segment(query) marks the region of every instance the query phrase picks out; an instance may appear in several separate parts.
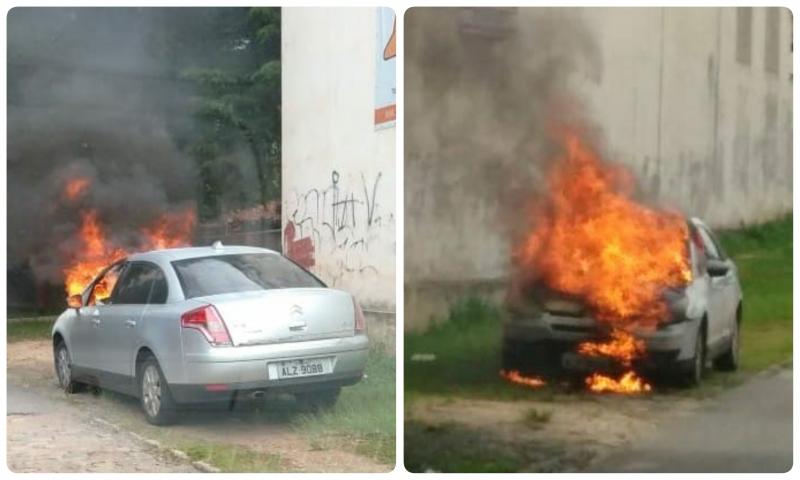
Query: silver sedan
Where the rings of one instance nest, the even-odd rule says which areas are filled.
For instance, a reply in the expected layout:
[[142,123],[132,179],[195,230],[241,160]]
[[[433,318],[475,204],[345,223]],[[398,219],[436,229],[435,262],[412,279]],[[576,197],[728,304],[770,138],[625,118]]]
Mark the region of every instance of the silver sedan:
[[[743,296],[737,268],[732,259],[726,255],[719,241],[708,226],[696,217],[687,220],[690,238],[687,242],[687,250],[693,274],[691,282],[683,288],[664,291],[664,297],[670,310],[670,318],[656,329],[634,329],[633,333],[645,341],[649,355],[637,365],[644,369],[657,370],[680,377],[689,385],[700,384],[708,360],[712,360],[715,367],[721,370],[733,370],[738,369]],[[579,360],[574,353],[576,344],[584,341],[605,339],[609,333],[591,315],[581,301],[544,289],[532,289],[529,296],[508,305],[510,314],[504,326],[502,362],[504,370],[516,370],[545,375],[558,373],[563,367],[593,370],[597,366]]]
[[356,300],[348,293],[326,287],[317,277],[276,252],[260,248],[223,246],[217,242],[213,247],[171,249],[135,254],[109,266],[80,294],[68,298],[69,308],[59,316],[52,331],[55,369],[60,386],[71,393],[88,384],[139,397],[147,420],[155,425],[173,422],[179,405],[212,401],[231,401],[244,397],[261,397],[267,392],[288,392],[315,408],[334,405],[341,387],[357,383],[363,376],[368,350],[364,316]]

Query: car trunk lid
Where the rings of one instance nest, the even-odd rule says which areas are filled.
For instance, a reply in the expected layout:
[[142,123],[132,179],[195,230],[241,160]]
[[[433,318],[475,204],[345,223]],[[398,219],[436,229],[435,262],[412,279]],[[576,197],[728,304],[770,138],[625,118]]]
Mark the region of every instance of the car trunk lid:
[[324,288],[288,288],[226,294],[197,298],[215,306],[226,324],[234,346],[272,343],[295,342],[347,336],[352,336],[354,332],[354,306],[352,297],[346,292]]

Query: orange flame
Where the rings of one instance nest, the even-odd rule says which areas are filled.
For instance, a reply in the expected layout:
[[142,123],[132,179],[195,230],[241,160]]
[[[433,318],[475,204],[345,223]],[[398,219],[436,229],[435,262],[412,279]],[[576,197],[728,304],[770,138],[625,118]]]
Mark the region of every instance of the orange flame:
[[646,345],[627,331],[636,326],[651,328],[668,319],[669,311],[662,294],[666,288],[683,286],[692,279],[687,247],[688,229],[684,217],[675,212],[651,208],[633,200],[634,178],[628,170],[604,161],[576,131],[564,129],[554,132],[564,148],[548,173],[545,196],[533,209],[533,228],[515,249],[515,261],[526,276],[554,291],[579,299],[587,306],[596,320],[612,327],[612,339],[606,342],[584,342],[578,346],[578,353],[590,356],[605,356],[618,361],[628,369],[618,380],[595,372],[585,380],[591,391],[630,393],[650,391],[651,387],[631,369],[632,361],[646,353]]
[[597,373],[593,374],[586,379],[586,384],[591,391],[600,393],[607,392],[631,394],[647,392],[651,391],[651,386],[645,382],[632,371],[627,371],[618,381],[608,376]]
[[[113,246],[107,241],[105,233],[97,218],[97,213],[94,209],[82,213],[82,224],[79,232],[80,246],[77,250],[77,258],[64,269],[65,287],[68,296],[81,293],[86,285],[90,283],[99,272],[112,263],[128,255],[123,249]],[[101,299],[106,298],[110,293],[110,287],[114,285],[99,286],[95,298]]]
[[175,213],[167,213],[161,216],[152,224],[143,228],[141,232],[144,238],[144,250],[161,249],[178,247],[188,245],[196,222],[196,216],[193,209],[188,208],[183,211]]
[[[75,252],[76,256],[68,266],[63,269],[66,291],[68,296],[81,293],[86,286],[106,267],[127,256],[129,252],[109,239],[98,219],[96,210],[89,210],[82,213],[81,227],[78,233],[80,244]],[[186,246],[190,244],[196,218],[194,210],[190,208],[178,213],[166,213],[157,218],[153,223],[141,229],[141,243],[140,250],[150,250]],[[93,293],[94,299],[99,300],[109,297],[117,278],[104,278],[103,284],[98,284]]]
[[661,295],[665,288],[684,286],[691,278],[686,242],[688,231],[684,218],[677,213],[653,209],[631,200],[632,177],[625,169],[605,163],[574,131],[563,131],[564,152],[550,172],[546,200],[534,213],[534,229],[515,251],[519,264],[528,271],[535,272],[543,283],[553,289],[582,299],[591,308],[596,319],[619,327],[635,323],[652,326],[666,319],[668,311]]
[[538,388],[547,384],[541,377],[527,376],[522,375],[519,371],[515,370],[508,371],[504,370],[500,370],[500,376],[510,382],[534,388]]
[[638,377],[633,370],[630,370],[633,360],[642,356],[646,350],[644,341],[636,338],[628,332],[618,329],[613,329],[610,341],[604,342],[584,342],[578,345],[577,352],[583,355],[594,357],[604,356],[618,360],[624,366],[630,368],[617,380],[598,373],[594,373],[586,379],[586,383],[590,390],[597,392],[636,393],[647,392],[651,390],[651,386]]
[[645,344],[643,340],[637,339],[631,334],[625,331],[618,329],[613,329],[611,336],[611,340],[606,342],[584,342],[578,345],[578,353],[589,356],[597,357],[600,356],[610,357],[619,360],[624,366],[630,366],[633,360],[643,355],[645,351]]
[[89,189],[91,182],[89,178],[83,177],[76,177],[68,180],[64,188],[64,195],[69,201],[74,201],[85,194]]

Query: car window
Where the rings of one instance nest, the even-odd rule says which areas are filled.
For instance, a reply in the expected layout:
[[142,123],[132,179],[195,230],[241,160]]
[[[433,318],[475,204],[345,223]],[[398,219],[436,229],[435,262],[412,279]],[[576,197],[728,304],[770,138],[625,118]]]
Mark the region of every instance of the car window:
[[703,241],[704,246],[706,251],[709,258],[721,261],[722,257],[718,249],[716,244],[713,240],[708,231],[704,227],[699,227],[698,230]]
[[690,237],[689,241],[691,250],[694,250],[694,260],[693,273],[695,277],[703,276],[706,272],[707,266],[707,258],[704,243],[700,235],[699,230],[693,223],[689,222],[688,225],[689,227]]
[[708,228],[704,228],[705,232],[713,243],[719,255],[719,258],[723,260],[727,258],[727,254],[722,247],[721,243],[716,235]]
[[116,285],[120,275],[123,264],[119,263],[112,266],[95,281],[89,293],[89,296],[85,304],[89,306],[96,305],[102,305],[108,302],[108,300]]
[[187,259],[172,262],[181,284],[186,298],[237,292],[286,288],[311,288],[326,286],[314,276],[281,255],[266,253],[224,255]]
[[166,280],[162,271],[158,266],[147,262],[132,262],[127,265],[111,298],[111,304],[134,304],[165,303],[167,292]]
[[156,275],[149,299],[147,303],[150,304],[162,304],[166,303],[168,295],[168,287],[165,275],[164,274],[160,267],[154,266],[156,271]]

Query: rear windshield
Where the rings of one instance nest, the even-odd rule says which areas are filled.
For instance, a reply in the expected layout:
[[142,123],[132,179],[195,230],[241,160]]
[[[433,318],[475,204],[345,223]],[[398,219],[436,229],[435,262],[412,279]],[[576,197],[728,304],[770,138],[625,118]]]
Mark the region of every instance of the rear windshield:
[[172,262],[184,292],[185,298],[190,298],[236,292],[289,288],[309,288],[324,287],[325,285],[308,272],[282,256],[275,254],[254,253],[249,254],[223,255],[188,259]]

